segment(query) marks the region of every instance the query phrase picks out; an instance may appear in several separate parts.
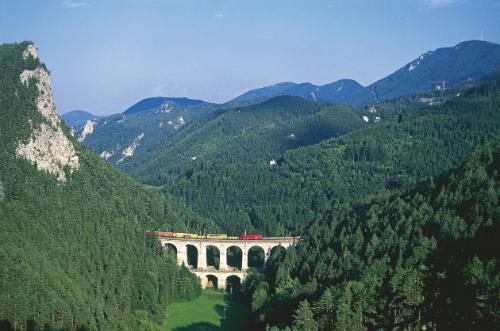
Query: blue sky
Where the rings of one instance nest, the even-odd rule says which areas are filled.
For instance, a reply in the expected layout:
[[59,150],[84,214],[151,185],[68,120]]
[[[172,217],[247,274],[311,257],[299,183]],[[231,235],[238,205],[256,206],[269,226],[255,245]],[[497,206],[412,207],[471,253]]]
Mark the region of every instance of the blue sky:
[[366,85],[392,72],[428,50],[453,45],[465,40],[478,39],[482,30],[486,40],[500,43],[500,0],[244,0],[164,0],[67,0],[0,0],[0,44],[33,39],[39,47],[39,54],[50,70],[55,100],[60,112],[82,109],[99,114],[110,114],[122,111],[142,98],[153,96],[184,96],[216,102],[226,101],[249,89],[284,81],[327,83],[343,78],[352,78]]

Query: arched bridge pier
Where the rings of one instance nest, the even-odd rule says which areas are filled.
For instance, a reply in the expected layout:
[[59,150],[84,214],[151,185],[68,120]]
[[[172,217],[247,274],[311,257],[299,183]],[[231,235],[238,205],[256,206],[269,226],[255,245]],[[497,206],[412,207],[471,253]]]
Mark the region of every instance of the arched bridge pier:
[[[207,239],[191,238],[163,237],[159,236],[158,239],[163,247],[168,250],[175,250],[177,257],[177,264],[184,265],[199,277],[203,288],[209,286],[224,289],[229,282],[238,281],[241,283],[247,276],[249,268],[256,268],[259,272],[263,270],[264,266],[274,249],[283,249],[295,245],[298,241],[300,237],[273,237],[251,240],[229,239]],[[250,265],[250,258],[255,257],[256,253],[260,258],[260,265]],[[211,254],[211,261],[208,261],[209,251]],[[214,256],[218,256],[218,262]]]

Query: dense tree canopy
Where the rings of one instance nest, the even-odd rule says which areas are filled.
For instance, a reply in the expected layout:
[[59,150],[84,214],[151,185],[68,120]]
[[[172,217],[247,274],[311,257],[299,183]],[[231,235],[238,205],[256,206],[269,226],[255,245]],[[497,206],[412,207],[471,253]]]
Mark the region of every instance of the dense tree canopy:
[[[281,326],[289,325],[301,331],[306,327],[312,330],[374,330],[419,329],[470,329],[493,330],[500,324],[500,307],[498,297],[500,286],[500,261],[497,241],[500,234],[500,176],[500,143],[495,146],[488,145],[473,154],[461,168],[424,184],[408,193],[382,195],[365,204],[353,205],[345,203],[333,205],[327,215],[313,224],[306,239],[295,249],[290,249],[284,254],[272,256],[267,269],[265,279],[256,275],[246,283],[247,298],[253,309],[257,323]],[[311,313],[318,324],[309,322]]]
[[220,162],[227,164],[251,164],[257,161],[268,162],[281,156],[284,151],[317,143],[325,139],[342,135],[364,125],[357,110],[347,106],[325,105],[296,97],[282,96],[254,105],[230,108],[224,105],[214,110],[206,112],[189,122],[166,143],[160,144],[148,152],[135,157],[120,168],[148,184],[160,185],[173,181],[176,177],[195,165],[209,161]]

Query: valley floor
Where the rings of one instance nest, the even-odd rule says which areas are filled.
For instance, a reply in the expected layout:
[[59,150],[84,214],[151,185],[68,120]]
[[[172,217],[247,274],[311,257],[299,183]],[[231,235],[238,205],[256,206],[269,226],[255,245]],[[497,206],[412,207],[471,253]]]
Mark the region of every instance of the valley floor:
[[246,331],[250,321],[249,316],[249,311],[243,304],[229,300],[229,298],[224,296],[224,292],[210,289],[206,289],[200,297],[191,301],[172,304],[169,308],[167,314],[167,320],[163,327],[163,331],[214,331],[233,330]]

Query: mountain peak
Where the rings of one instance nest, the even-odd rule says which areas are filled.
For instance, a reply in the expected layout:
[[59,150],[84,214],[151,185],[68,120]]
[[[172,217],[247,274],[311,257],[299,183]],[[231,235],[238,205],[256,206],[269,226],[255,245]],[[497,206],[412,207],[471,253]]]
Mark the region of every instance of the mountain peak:
[[34,56],[32,57],[36,59],[38,58],[38,54],[37,49],[38,51],[38,46],[34,43],[30,41],[27,42],[27,45],[22,54],[23,59],[25,60],[30,56],[28,55]]
[[123,114],[131,114],[141,112],[143,111],[160,107],[163,104],[167,102],[172,102],[184,107],[187,107],[199,105],[205,103],[205,101],[183,97],[165,97],[160,96],[156,97],[152,97],[144,99],[138,102],[123,112]]
[[496,45],[498,44],[489,41],[481,40],[467,40],[459,43],[454,46],[455,48],[465,46],[485,46],[492,45]]
[[100,118],[100,116],[92,114],[92,113],[82,110],[74,110],[65,113],[61,115],[62,119],[71,127],[74,127],[79,126],[84,124],[88,121],[91,120],[95,120]]
[[298,85],[298,83],[292,82],[281,82],[271,85],[271,87],[289,87]]

